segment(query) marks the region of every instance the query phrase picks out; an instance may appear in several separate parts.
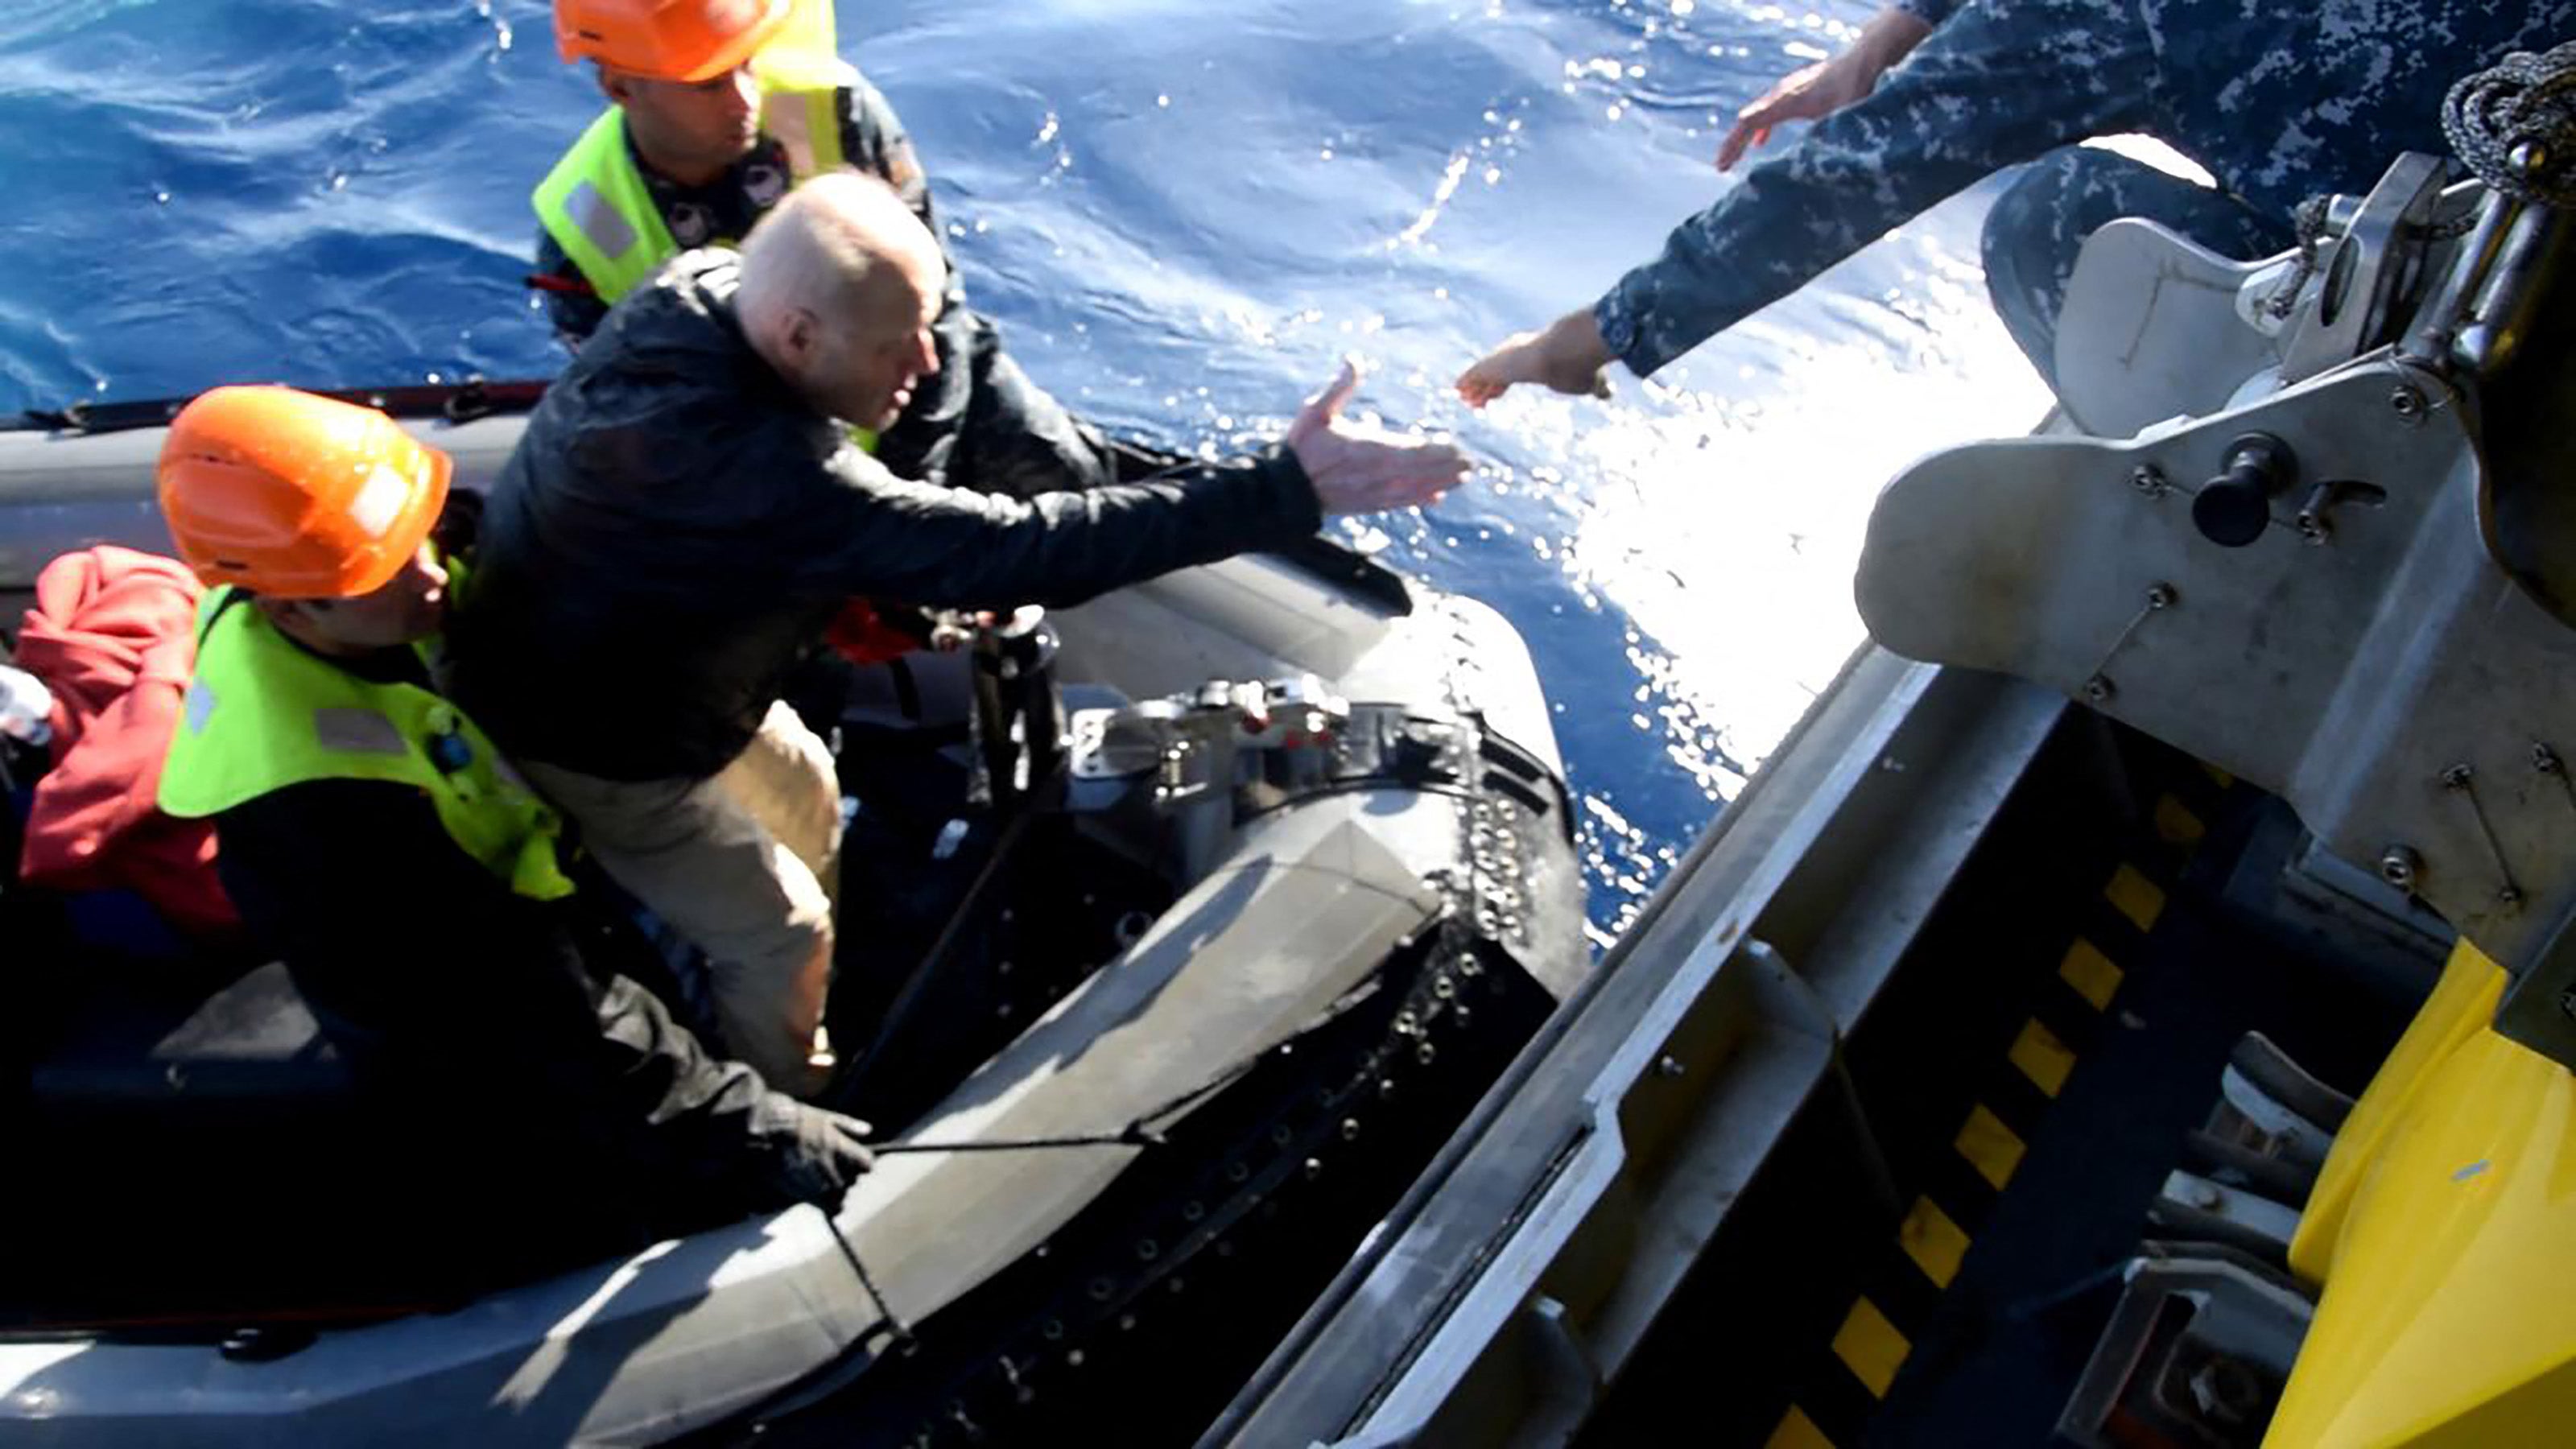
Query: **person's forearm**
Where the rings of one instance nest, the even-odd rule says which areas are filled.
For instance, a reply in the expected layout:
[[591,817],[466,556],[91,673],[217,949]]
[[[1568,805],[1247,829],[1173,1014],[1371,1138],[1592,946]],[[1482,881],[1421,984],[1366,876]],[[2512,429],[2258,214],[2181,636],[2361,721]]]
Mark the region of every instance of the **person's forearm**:
[[1771,303],[1792,294],[1825,270],[1985,172],[1986,166],[1947,168],[1890,167],[1873,176],[1839,163],[1849,158],[1815,156],[1809,146],[1757,169],[1717,204],[1673,229],[1660,257],[1627,273],[1594,305],[1593,317],[1610,352],[1643,378]]
[[[1851,50],[1863,60],[1873,75],[1882,73],[1904,60],[1934,29],[1940,19],[1928,17],[1920,10],[1901,5],[1890,5],[1871,18],[1852,43]],[[1945,19],[1949,6],[1942,0],[1922,0],[1940,7],[1941,16]]]
[[574,351],[595,332],[609,309],[547,231],[540,227],[530,286],[541,294],[550,321],[568,351]]
[[1185,465],[1169,479],[1039,495],[1025,500],[880,478],[858,486],[875,500],[858,513],[859,527],[846,536],[833,570],[852,592],[879,594],[941,607],[1004,608],[1027,603],[1064,606],[1183,567],[1214,561],[1240,552],[1283,545],[1318,528],[1322,512],[1314,488],[1293,456],[1276,449],[1255,460]]
[[1946,22],[1965,0],[1896,0],[1879,12],[1864,28],[1864,35],[1885,25],[1895,28],[1908,25],[1914,30],[1911,39],[1904,41],[1889,63],[1900,58],[1934,28]]
[[[1594,305],[1594,318],[1611,353],[1643,377],[1774,301],[1785,297],[1852,253],[1987,174],[2089,134],[2103,107],[2074,95],[2062,107],[2026,90],[2037,86],[2048,60],[2041,48],[2010,49],[1991,27],[1964,34],[1967,17],[1943,29],[1941,62],[1926,70],[1928,53],[1866,98],[1821,120],[1791,151],[1756,168],[1713,206],[1675,227],[1660,257],[1629,272]],[[1957,53],[1963,44],[1973,47],[1973,62]]]

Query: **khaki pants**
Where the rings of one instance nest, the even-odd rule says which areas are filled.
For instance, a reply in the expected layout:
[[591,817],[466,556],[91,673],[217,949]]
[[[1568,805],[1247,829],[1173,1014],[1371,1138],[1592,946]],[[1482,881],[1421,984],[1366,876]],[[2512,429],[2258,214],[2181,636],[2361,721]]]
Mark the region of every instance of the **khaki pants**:
[[612,781],[532,761],[519,762],[526,777],[580,827],[583,842],[604,871],[710,957],[710,994],[726,1046],[779,1090],[806,1096],[823,1084],[814,1056],[830,975],[840,827],[839,790],[828,750],[784,703],[773,704],[752,743],[712,780]]

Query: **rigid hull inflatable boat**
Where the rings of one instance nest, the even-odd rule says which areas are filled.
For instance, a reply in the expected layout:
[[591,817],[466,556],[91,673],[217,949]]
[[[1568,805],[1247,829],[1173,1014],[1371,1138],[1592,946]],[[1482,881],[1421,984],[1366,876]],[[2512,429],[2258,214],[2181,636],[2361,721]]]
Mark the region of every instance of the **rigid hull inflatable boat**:
[[[842,761],[860,801],[842,896],[890,911],[901,928],[870,932],[879,989],[868,1031],[835,1034],[865,1079],[849,1102],[893,1133],[891,1147],[834,1215],[805,1206],[488,1295],[353,1301],[313,1283],[245,1308],[187,1282],[188,1261],[132,1249],[187,1211],[205,1177],[259,1173],[338,1121],[338,1069],[280,967],[257,967],[182,1001],[78,980],[24,1033],[23,1129],[51,1163],[16,1180],[18,1261],[79,1267],[10,1277],[52,1286],[0,1309],[0,1424],[13,1444],[669,1442],[949,1442],[1085,1423],[1127,1441],[1183,1436],[1205,1421],[1588,964],[1567,799],[1546,706],[1523,644],[1493,610],[1424,590],[1321,540],[1293,555],[1246,557],[1165,577],[929,659],[883,709],[851,693]],[[0,432],[0,590],[23,590],[51,556],[101,541],[165,549],[151,488],[165,406],[145,403]],[[456,459],[460,487],[485,487],[519,435],[535,385],[394,391],[377,399]],[[12,976],[97,977],[118,969],[69,945],[41,963],[12,953]],[[27,1207],[80,1181],[95,1184],[69,1213]],[[12,894],[12,930],[51,904]],[[941,717],[940,671],[962,704]]]

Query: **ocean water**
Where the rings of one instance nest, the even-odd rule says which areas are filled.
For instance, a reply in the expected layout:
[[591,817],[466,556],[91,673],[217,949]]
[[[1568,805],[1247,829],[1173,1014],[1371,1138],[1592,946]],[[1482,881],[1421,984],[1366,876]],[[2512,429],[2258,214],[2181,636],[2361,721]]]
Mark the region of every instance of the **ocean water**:
[[[1431,510],[1347,525],[1396,566],[1495,604],[1525,632],[1551,693],[1583,817],[1595,939],[1607,941],[1823,687],[1861,636],[1848,584],[1876,487],[1925,450],[2028,428],[2045,394],[1986,309],[1974,239],[1990,187],[1956,199],[1645,384],[1623,376],[1610,403],[1516,394],[1475,415],[1446,386],[1486,344],[1588,301],[1730,183],[1708,161],[1731,113],[1786,71],[1839,48],[1872,7],[1649,0],[844,0],[841,49],[887,93],[916,139],[974,303],[1001,322],[1028,371],[1082,413],[1171,447],[1222,450],[1272,434],[1346,353],[1369,365],[1362,409],[1458,437],[1485,462],[1474,482]],[[0,410],[186,393],[229,380],[353,386],[551,373],[561,357],[522,282],[534,235],[526,194],[601,102],[586,73],[557,62],[542,0],[0,0]]]

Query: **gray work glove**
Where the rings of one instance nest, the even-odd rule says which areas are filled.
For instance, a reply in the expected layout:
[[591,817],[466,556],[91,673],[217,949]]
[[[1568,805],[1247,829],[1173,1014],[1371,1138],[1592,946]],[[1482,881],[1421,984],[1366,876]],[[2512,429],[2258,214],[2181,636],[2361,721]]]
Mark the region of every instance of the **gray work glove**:
[[773,1092],[760,1108],[760,1135],[770,1143],[774,1186],[795,1200],[814,1203],[828,1210],[836,1207],[858,1178],[873,1166],[874,1156],[865,1142],[872,1129],[863,1121],[802,1103]]

